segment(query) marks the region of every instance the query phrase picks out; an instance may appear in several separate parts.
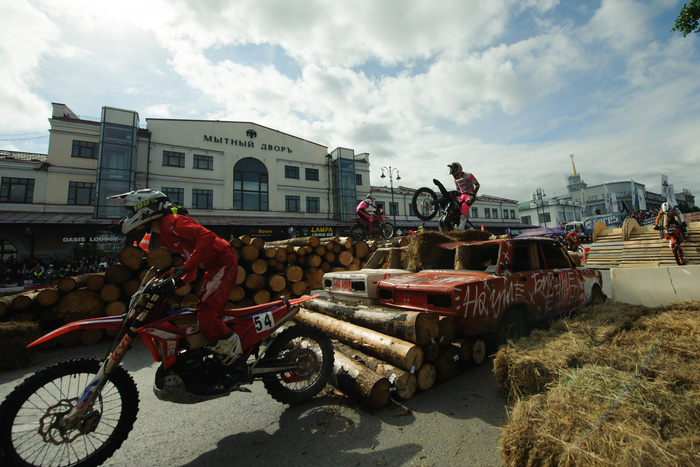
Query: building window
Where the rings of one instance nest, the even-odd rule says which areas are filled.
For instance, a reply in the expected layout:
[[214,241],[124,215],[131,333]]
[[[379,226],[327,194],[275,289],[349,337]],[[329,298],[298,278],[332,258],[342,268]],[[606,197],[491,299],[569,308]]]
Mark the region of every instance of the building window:
[[478,208],[476,207],[472,207],[471,210],[471,216],[475,218],[477,218],[479,217]]
[[544,214],[538,214],[539,223],[541,224],[544,223],[551,222],[551,216],[549,212],[545,212]]
[[192,189],[192,207],[198,209],[213,209],[213,190]]
[[310,213],[319,213],[320,211],[320,198],[318,197],[306,197],[306,211]]
[[390,202],[390,215],[393,216],[399,215],[399,207],[398,202]]
[[184,203],[184,188],[177,188],[163,187],[162,192],[168,197],[171,202],[177,202],[183,205]]
[[377,209],[382,209],[382,211],[384,211],[385,205],[383,201],[375,201],[375,205]]
[[11,203],[32,203],[35,180],[33,179],[14,178],[8,177],[2,177],[1,181],[0,196],[0,202]]
[[492,215],[494,219],[497,219],[498,217],[498,209],[494,208],[492,208]]
[[516,219],[515,210],[510,210],[510,218],[512,219]]
[[523,224],[530,225],[531,223],[531,216],[523,216],[522,218],[521,216],[521,221]]
[[193,168],[196,169],[210,170],[214,170],[213,161],[213,157],[211,156],[202,155],[194,154],[193,159]]
[[415,216],[415,212],[413,208],[413,203],[409,203],[409,216]]
[[305,171],[305,176],[306,180],[319,181],[319,171],[318,169],[306,168]]
[[260,161],[254,158],[244,158],[237,162],[234,168],[234,209],[239,210],[268,211],[268,174],[265,165]]
[[184,168],[185,166],[185,154],[180,152],[167,151],[163,151],[163,166],[181,167]]
[[360,174],[355,174],[355,182],[357,186],[359,186],[363,184],[362,181],[362,175]]
[[300,177],[300,172],[299,167],[291,166],[285,166],[285,178],[294,179],[299,179]]
[[485,208],[484,210],[485,218],[490,219],[491,216],[491,212],[489,208]]
[[98,153],[99,143],[83,141],[73,140],[73,143],[71,156],[76,157],[96,159],[98,158]]
[[94,205],[96,197],[96,183],[78,182],[69,182],[69,187],[67,205]]
[[285,210],[288,212],[300,212],[300,196],[296,195],[285,195]]

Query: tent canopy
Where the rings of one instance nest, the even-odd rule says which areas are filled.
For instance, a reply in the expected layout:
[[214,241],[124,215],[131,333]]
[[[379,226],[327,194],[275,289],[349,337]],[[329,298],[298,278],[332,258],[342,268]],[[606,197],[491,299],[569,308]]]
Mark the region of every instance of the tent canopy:
[[557,235],[562,236],[567,233],[562,229],[557,227],[555,228],[541,227],[527,230],[516,236],[519,237],[531,237],[544,236]]

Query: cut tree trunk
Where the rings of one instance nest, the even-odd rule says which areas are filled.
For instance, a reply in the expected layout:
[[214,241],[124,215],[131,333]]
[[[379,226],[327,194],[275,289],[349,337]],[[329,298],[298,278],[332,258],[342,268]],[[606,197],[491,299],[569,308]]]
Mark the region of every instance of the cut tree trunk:
[[344,393],[358,398],[369,407],[374,410],[379,409],[387,405],[391,397],[391,384],[388,379],[381,376],[377,373],[366,367],[356,362],[339,351],[334,351],[334,364],[332,380],[334,386]]
[[436,380],[438,383],[442,383],[452,379],[458,374],[459,368],[459,351],[457,347],[449,345],[451,346],[443,347],[443,351],[439,358],[434,363],[436,374]]
[[434,341],[439,335],[439,315],[423,312],[394,310],[383,308],[356,307],[343,305],[320,299],[314,299],[301,303],[304,308],[355,324],[420,345],[427,345]]
[[98,317],[104,315],[105,303],[99,299],[99,295],[97,292],[81,289],[64,295],[52,309],[52,315],[55,319],[59,319],[65,323],[69,323],[78,320]]
[[456,326],[453,319],[442,315],[439,319],[439,326],[438,343],[444,346],[450,344],[454,338],[456,333]]
[[47,307],[50,306],[55,305],[61,297],[61,294],[57,287],[51,287],[40,290],[36,297],[36,301],[39,305]]
[[399,397],[403,399],[410,399],[415,393],[417,389],[417,380],[416,375],[368,355],[350,346],[335,341],[334,345],[335,349],[361,364],[369,368],[389,380]]
[[132,245],[128,245],[120,251],[118,255],[120,263],[126,266],[130,269],[136,271],[141,270],[146,262],[145,259],[145,255],[144,251],[140,248]]
[[414,371],[423,364],[423,350],[417,345],[407,341],[327,316],[321,314],[300,310],[295,317],[296,321],[314,325],[321,328],[332,337],[361,350],[373,356],[391,363],[405,370]]
[[[105,278],[106,282],[114,284],[122,284],[131,278],[131,270],[127,267],[120,264],[114,263],[110,265],[105,273]],[[59,289],[61,284],[59,282]]]
[[436,371],[434,365],[430,363],[426,363],[420,367],[416,373],[417,381],[418,388],[423,391],[427,390],[433,387],[436,381]]
[[160,270],[168,268],[173,267],[173,255],[170,251],[165,248],[157,248],[149,253],[147,257],[146,261],[149,267],[152,267]]
[[[86,274],[74,276],[64,277],[58,282],[57,286],[60,291],[64,293],[68,293],[72,291],[80,288],[86,286],[89,279],[94,273],[92,274]],[[128,275],[130,275],[130,271],[126,267],[120,266],[126,270]]]
[[486,342],[482,339],[478,339],[474,341],[472,348],[472,359],[476,365],[482,364],[485,359],[487,351],[486,348]]

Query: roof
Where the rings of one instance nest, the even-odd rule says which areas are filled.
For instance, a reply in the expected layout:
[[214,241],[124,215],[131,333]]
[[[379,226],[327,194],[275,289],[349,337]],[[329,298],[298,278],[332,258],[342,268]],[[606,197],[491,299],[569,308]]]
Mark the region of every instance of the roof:
[[[296,218],[278,217],[252,217],[230,216],[206,216],[192,215],[191,218],[203,225],[213,226],[226,225],[277,225],[334,226],[338,227],[347,225],[335,220],[327,219],[319,219],[300,217]],[[39,213],[17,212],[0,212],[0,224],[45,224],[85,224],[108,225],[117,223],[119,219],[95,219],[92,214]]]

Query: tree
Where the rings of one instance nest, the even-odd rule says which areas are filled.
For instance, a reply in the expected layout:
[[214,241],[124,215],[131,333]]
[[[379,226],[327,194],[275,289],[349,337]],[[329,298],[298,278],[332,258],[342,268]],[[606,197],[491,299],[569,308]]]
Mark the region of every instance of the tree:
[[682,33],[685,38],[690,32],[700,33],[699,21],[700,17],[700,0],[691,0],[682,7],[676,20],[674,26],[671,30],[671,32],[678,31]]

